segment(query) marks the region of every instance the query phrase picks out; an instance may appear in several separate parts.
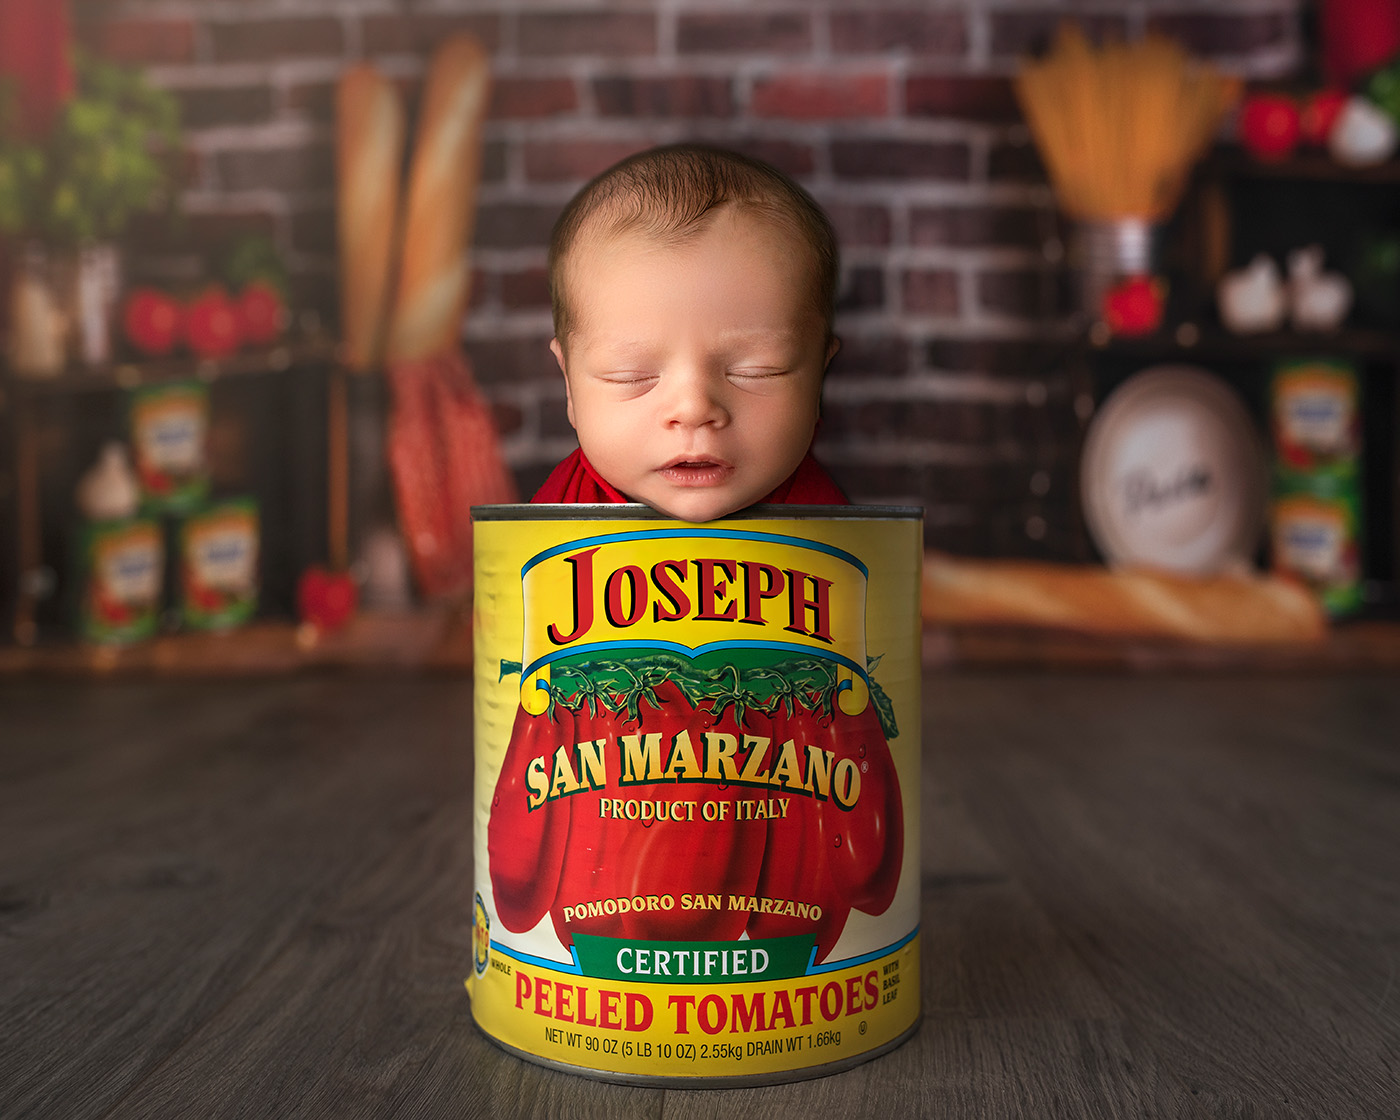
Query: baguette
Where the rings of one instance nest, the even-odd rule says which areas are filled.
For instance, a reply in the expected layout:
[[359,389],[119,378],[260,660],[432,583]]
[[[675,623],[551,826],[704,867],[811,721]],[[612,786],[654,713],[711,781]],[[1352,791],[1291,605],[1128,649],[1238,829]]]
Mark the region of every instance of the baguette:
[[437,355],[455,346],[468,293],[469,273],[467,256],[475,213],[475,196],[480,173],[482,125],[488,106],[490,80],[487,53],[477,40],[461,34],[448,40],[437,50],[429,70],[408,181],[402,254],[388,341],[389,361],[416,360]]
[[1198,578],[1144,570],[1109,570],[1104,568],[1015,561],[965,561],[929,552],[923,565],[923,621],[943,625],[1009,625],[1047,628],[1118,637],[1163,637],[1213,644],[1281,644],[1319,641],[1326,633],[1326,620],[1316,600],[1302,585],[1283,577],[1247,575]]
[[336,100],[337,226],[340,260],[342,360],[349,369],[362,372],[376,367],[381,357],[387,319],[396,235],[405,128],[402,99],[397,87],[366,63],[348,69],[338,83]]

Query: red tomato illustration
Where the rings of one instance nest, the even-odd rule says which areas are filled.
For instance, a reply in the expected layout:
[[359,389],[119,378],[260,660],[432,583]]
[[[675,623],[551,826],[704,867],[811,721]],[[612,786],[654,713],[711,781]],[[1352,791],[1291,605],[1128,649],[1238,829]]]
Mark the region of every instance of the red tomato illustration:
[[560,875],[569,828],[571,804],[568,799],[549,801],[531,809],[527,770],[534,759],[544,757],[548,766],[558,748],[573,743],[575,719],[565,707],[556,706],[554,712],[532,717],[523,707],[519,709],[494,794],[488,826],[488,850],[491,880],[498,916],[507,929],[517,933],[530,930],[542,919],[554,897]]
[[877,915],[891,906],[902,868],[904,820],[900,785],[874,697],[856,717],[840,712],[829,663],[802,668],[828,684],[796,687],[779,670],[761,669],[745,680],[737,669],[708,671],[679,664],[659,670],[640,661],[631,668],[619,665],[555,667],[554,715],[518,716],[495,793],[488,831],[492,882],[502,922],[516,932],[530,929],[548,912],[561,943],[569,947],[578,933],[643,940],[732,941],[740,937],[811,936],[820,960],[829,956],[853,907]]

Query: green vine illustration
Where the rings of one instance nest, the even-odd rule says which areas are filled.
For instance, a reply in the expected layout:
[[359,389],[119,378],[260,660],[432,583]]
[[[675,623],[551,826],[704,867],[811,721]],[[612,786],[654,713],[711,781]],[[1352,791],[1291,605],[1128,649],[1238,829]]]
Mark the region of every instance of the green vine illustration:
[[[717,720],[730,710],[741,724],[749,711],[771,716],[780,712],[791,717],[799,706],[821,716],[831,717],[841,685],[837,663],[821,657],[793,656],[758,666],[742,667],[731,662],[710,669],[679,655],[653,651],[640,651],[634,656],[603,659],[573,659],[554,663],[547,686],[550,713],[558,705],[595,716],[604,711],[625,713],[633,723],[641,719],[643,703],[658,711],[662,706],[654,690],[665,681],[674,685],[695,709],[705,705]],[[898,737],[898,727],[891,699],[870,675],[870,694],[887,740]],[[500,661],[500,679],[522,672],[521,662]],[[867,674],[873,673],[882,658],[867,658]]]

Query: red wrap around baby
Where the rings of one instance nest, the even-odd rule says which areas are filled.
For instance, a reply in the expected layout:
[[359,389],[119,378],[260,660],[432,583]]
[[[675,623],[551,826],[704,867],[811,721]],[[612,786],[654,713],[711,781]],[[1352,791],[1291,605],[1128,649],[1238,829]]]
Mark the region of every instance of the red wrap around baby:
[[[557,465],[531,500],[536,503],[585,504],[626,502],[630,500],[600,476],[579,449],[572,453]],[[837,485],[809,452],[791,475],[759,504],[846,505],[850,502]]]

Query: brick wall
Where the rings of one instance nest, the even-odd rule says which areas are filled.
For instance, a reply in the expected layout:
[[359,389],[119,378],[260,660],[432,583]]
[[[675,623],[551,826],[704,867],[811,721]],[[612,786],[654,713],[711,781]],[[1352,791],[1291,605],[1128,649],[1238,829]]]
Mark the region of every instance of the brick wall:
[[203,253],[238,231],[264,231],[275,237],[292,265],[301,303],[332,315],[335,304],[331,108],[333,83],[346,60],[369,57],[413,91],[432,46],[448,31],[471,30],[491,48],[497,73],[475,247],[476,291],[463,331],[477,371],[498,412],[511,462],[526,493],[574,443],[563,412],[562,384],[546,347],[551,333],[543,268],[548,231],[557,212],[582,180],[629,152],[659,142],[698,137],[753,152],[796,175],[830,211],[841,235],[845,270],[837,331],[845,342],[829,378],[820,453],[856,500],[924,504],[930,544],[966,553],[1073,556],[1082,548],[1074,492],[1076,440],[1086,401],[1055,363],[1060,283],[1043,247],[1055,230],[1051,199],[1009,89],[1016,62],[1069,13],[1102,30],[1130,35],[1160,27],[1247,77],[1286,73],[1300,62],[1299,0],[1075,0],[937,0],[927,3],[869,0],[635,0],[622,4],[559,0],[73,0],[83,41],[104,55],[142,65],[184,102],[189,154],[182,232],[151,224],[138,232],[135,268],[167,275],[198,274]]

